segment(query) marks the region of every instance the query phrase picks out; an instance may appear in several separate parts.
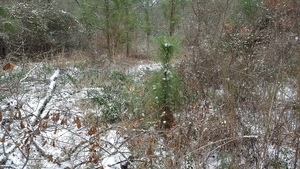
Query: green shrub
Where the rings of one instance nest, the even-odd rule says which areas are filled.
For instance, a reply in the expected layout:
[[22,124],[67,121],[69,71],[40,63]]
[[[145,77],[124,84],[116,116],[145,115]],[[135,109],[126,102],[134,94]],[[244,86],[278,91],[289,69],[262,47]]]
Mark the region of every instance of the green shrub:
[[127,84],[128,86],[130,81],[129,79],[126,75],[119,71],[114,71],[109,75],[109,79],[108,83],[104,84],[105,85],[100,86],[102,90],[92,90],[88,91],[88,97],[92,102],[94,105],[98,106],[98,107],[101,112],[101,119],[106,122],[113,123],[115,123],[121,120],[121,115],[124,115],[125,111],[126,112],[134,110],[131,108],[133,103],[131,101],[132,97],[132,93],[128,90]]

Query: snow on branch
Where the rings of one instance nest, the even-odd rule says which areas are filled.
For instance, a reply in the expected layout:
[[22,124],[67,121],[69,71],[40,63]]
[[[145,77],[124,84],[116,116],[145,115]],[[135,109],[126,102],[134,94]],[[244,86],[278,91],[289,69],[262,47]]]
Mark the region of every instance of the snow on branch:
[[245,136],[233,137],[227,138],[215,141],[216,142],[211,142],[198,148],[191,152],[192,153],[199,151],[201,149],[203,149],[207,147],[219,144],[221,144],[221,146],[216,146],[216,148],[214,149],[216,149],[229,143],[233,141],[234,141],[246,138],[249,139],[258,139],[259,136],[255,135],[243,135]]
[[20,80],[20,82],[22,82],[28,78],[28,77],[31,73],[31,71],[32,73],[34,69],[38,66],[40,65],[36,65],[31,69],[30,70],[25,76],[25,77]]
[[56,80],[59,75],[59,70],[58,68],[50,78],[50,83],[49,88],[45,97],[39,102],[37,110],[34,112],[34,116],[32,118],[32,125],[35,126],[36,124],[37,119],[39,119],[44,111],[47,105],[51,99],[56,85]]

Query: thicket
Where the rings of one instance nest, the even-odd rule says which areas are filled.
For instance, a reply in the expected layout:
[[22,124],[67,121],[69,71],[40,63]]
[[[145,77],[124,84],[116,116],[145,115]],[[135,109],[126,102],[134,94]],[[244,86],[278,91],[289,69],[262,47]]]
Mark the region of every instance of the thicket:
[[7,57],[26,57],[35,59],[37,56],[38,58],[53,56],[60,52],[72,52],[72,50],[77,50],[84,48],[83,39],[83,28],[76,18],[69,13],[65,11],[55,8],[51,5],[44,5],[32,3],[15,3],[5,6],[1,6],[2,12],[1,23],[2,27],[0,28],[1,34],[1,38],[3,42],[3,48],[5,48]]
[[[198,160],[200,156],[209,160],[206,153],[210,152],[213,156],[216,151],[227,156],[219,156],[228,168],[248,168],[252,165],[258,168],[266,167],[283,168],[289,166],[298,167],[298,150],[299,141],[296,136],[299,129],[299,125],[291,125],[299,122],[299,112],[294,106],[299,104],[298,97],[287,91],[291,86],[298,94],[299,90],[299,68],[294,65],[299,65],[299,3],[292,1],[260,1],[240,0],[238,1],[218,1],[212,2],[196,1],[200,4],[194,4],[194,18],[187,23],[187,43],[191,46],[187,61],[181,63],[181,70],[188,95],[187,98],[185,111],[196,112],[187,114],[185,118],[192,123],[194,139],[201,141],[197,147],[201,147],[213,142],[221,142],[214,151],[190,155],[193,160]],[[282,150],[287,147],[294,149],[294,154]],[[259,136],[258,138],[242,138],[246,135]],[[294,161],[293,165],[288,164],[287,156]],[[274,153],[269,150],[274,145]],[[202,158],[197,163],[205,163]],[[196,115],[200,108],[202,113]],[[193,149],[187,148],[187,153]],[[246,162],[240,165],[241,160]],[[190,137],[187,131],[186,137]]]

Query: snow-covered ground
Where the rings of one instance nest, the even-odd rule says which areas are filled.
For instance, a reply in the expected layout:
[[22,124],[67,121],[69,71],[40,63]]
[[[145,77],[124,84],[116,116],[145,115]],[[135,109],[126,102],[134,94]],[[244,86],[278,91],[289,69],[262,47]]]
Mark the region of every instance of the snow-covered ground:
[[[97,91],[101,94],[103,89],[100,87],[79,87],[75,85],[70,81],[66,80],[68,75],[74,78],[81,74],[81,71],[75,67],[65,68],[62,70],[55,68],[48,69],[41,64],[36,64],[32,69],[22,74],[17,83],[17,88],[12,89],[10,94],[9,90],[5,90],[7,98],[3,99],[0,103],[0,118],[1,124],[0,131],[0,167],[13,168],[55,168],[59,169],[74,168],[120,169],[122,164],[124,166],[131,162],[127,159],[132,155],[129,148],[128,141],[116,127],[112,125],[103,125],[95,126],[86,122],[87,113],[92,113],[99,116],[101,111],[82,107],[81,102],[88,100],[88,91]],[[230,142],[232,138],[227,138],[218,142],[211,142],[190,152],[191,154],[201,150],[205,153],[205,167],[211,169],[218,168],[220,165],[229,163],[231,159],[231,155],[217,151],[219,143]],[[293,156],[296,152],[292,147],[282,147],[279,153],[275,146],[270,144],[267,147],[266,152],[270,158],[277,158],[282,159],[290,166],[294,161]],[[163,67],[157,63],[146,63],[137,65],[127,69],[127,73],[135,76],[137,82],[145,75],[147,71],[156,71]],[[163,139],[159,139],[154,150],[153,155],[158,157],[157,161],[163,161],[166,157],[175,160],[175,155],[171,151],[167,151],[167,146]],[[277,93],[278,102],[291,99],[295,97],[294,89],[290,86],[295,86],[295,84],[288,84]],[[264,133],[263,128],[250,125],[252,132],[258,135],[240,136],[232,139],[253,139],[257,140],[261,139]],[[193,159],[187,154],[181,166],[195,168],[201,164],[196,164],[197,159]],[[20,73],[16,71],[11,73],[4,73],[0,79],[4,81]],[[207,117],[216,115],[213,107],[209,107],[209,112],[207,112]],[[224,90],[221,88],[217,95],[224,95]],[[209,146],[214,151],[205,151]],[[9,89],[11,86],[4,86],[3,89]],[[206,121],[200,124],[206,126]],[[241,166],[246,162],[240,161]],[[204,132],[209,128],[204,128]],[[140,161],[148,161],[144,159]],[[152,131],[147,131],[151,134]]]
[[[1,141],[0,156],[0,166],[9,168],[32,168],[36,167],[41,168],[90,168],[119,169],[120,165],[126,163],[130,153],[121,135],[114,129],[110,127],[104,128],[97,128],[94,126],[83,126],[83,121],[87,110],[82,110],[79,103],[83,100],[87,98],[87,91],[92,90],[97,90],[101,91],[101,88],[86,88],[78,89],[71,83],[61,83],[67,72],[69,76],[78,73],[79,70],[75,68],[70,68],[66,71],[60,71],[59,69],[45,70],[42,64],[38,64],[20,78],[17,93],[11,93],[7,98],[2,100],[0,106],[1,120],[0,137]],[[12,72],[2,76],[3,81],[13,75],[20,72]]]

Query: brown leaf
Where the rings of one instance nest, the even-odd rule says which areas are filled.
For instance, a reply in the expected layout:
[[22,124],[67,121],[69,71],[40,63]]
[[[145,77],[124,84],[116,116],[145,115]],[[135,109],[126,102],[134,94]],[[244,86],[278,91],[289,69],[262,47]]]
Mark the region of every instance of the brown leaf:
[[36,130],[35,131],[35,135],[40,135],[40,130],[38,129]]
[[21,111],[19,109],[18,112],[18,119],[22,119]]
[[[146,163],[148,162],[144,162],[142,165],[142,168],[140,169],[147,169],[148,164]],[[151,163],[151,158],[150,161]]]
[[61,121],[61,125],[67,125],[67,118],[65,116]]
[[93,127],[90,128],[88,132],[88,135],[92,135],[96,133],[97,132],[97,128],[93,126]]
[[42,128],[44,129],[47,128],[48,124],[48,121],[44,121],[42,124]]
[[0,113],[0,121],[4,120],[3,119],[3,116],[1,111]]
[[48,111],[46,115],[43,119],[49,119],[49,112],[51,111]]
[[27,128],[27,133],[30,134],[32,133],[32,131],[29,127],[28,125]]
[[146,155],[150,156],[154,155],[154,153],[151,145],[147,148]]
[[37,119],[36,119],[33,124],[33,126],[34,126],[38,125],[40,121]]
[[94,150],[101,147],[99,145],[97,142],[94,142],[91,147],[92,150]]
[[21,129],[25,128],[24,122],[22,121],[20,121],[20,125]]
[[6,64],[2,67],[3,70],[8,71],[9,70],[10,71],[14,70],[15,65],[16,67],[16,62],[10,62]]
[[29,140],[29,137],[27,137],[24,142],[25,146],[28,142]]
[[46,139],[42,144],[42,146],[45,146],[47,143]]
[[27,144],[24,146],[26,153],[29,153],[30,149],[30,144]]
[[3,136],[0,140],[0,142],[3,142],[1,143],[5,142],[5,139],[6,141],[4,134]]
[[169,168],[173,168],[174,164],[172,159],[171,158],[167,158],[167,165]]
[[57,126],[54,131],[54,134],[57,134]]
[[8,131],[11,131],[11,126],[9,125],[7,125],[6,128]]
[[49,162],[53,162],[53,158],[52,155],[48,155],[50,156],[47,156],[47,159]]
[[10,111],[9,116],[12,120],[14,117],[15,116],[13,111]]
[[15,146],[18,148],[20,145],[20,143],[16,142],[15,141]]
[[74,120],[75,125],[76,123],[77,128],[81,128],[81,122],[79,118],[77,116]]
[[99,157],[94,153],[89,157],[89,161],[94,163],[98,163],[99,161]]
[[55,143],[54,140],[49,144],[54,147],[55,147]]
[[52,119],[54,123],[57,123],[58,119],[59,121],[60,115],[61,114],[57,113],[53,115]]

